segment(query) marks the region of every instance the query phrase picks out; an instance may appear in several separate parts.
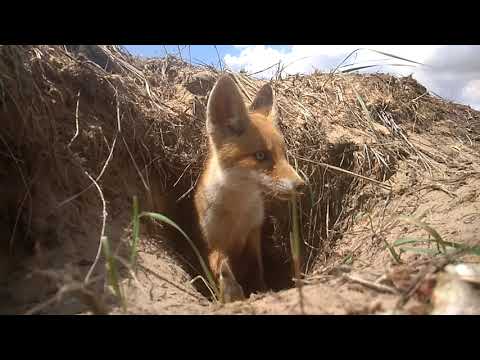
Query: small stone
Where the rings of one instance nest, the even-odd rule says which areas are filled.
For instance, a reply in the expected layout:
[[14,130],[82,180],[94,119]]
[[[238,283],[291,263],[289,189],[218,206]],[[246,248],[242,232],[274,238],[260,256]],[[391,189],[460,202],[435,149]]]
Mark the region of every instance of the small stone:
[[432,315],[475,315],[480,314],[480,291],[467,282],[462,280],[459,276],[446,273],[442,273],[438,275],[437,284],[433,292],[432,298],[433,306]]

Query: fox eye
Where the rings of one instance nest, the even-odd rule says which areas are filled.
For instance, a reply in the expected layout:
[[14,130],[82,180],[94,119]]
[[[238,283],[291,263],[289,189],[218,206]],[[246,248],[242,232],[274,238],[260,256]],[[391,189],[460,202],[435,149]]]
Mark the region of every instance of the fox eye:
[[261,161],[265,160],[266,156],[265,152],[261,151],[257,151],[255,154],[255,156],[256,160]]

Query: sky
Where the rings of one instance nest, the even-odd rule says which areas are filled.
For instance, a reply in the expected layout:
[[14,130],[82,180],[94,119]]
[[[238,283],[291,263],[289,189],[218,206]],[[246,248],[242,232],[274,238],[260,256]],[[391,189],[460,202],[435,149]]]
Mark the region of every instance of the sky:
[[[190,46],[138,45],[124,45],[131,54],[147,57],[163,57],[166,53],[180,55],[187,61],[225,67],[234,70],[244,70],[250,73],[258,72],[280,62],[285,66],[284,74],[308,74],[316,70],[330,71],[336,68],[349,54],[358,49],[343,65],[349,65],[340,69],[345,69],[361,66],[376,65],[358,71],[363,73],[380,72],[401,76],[411,75],[431,92],[448,100],[469,105],[476,110],[480,110],[480,45],[338,45],[194,45]],[[276,66],[254,76],[269,78],[276,72]],[[393,58],[379,52],[397,56],[401,58]]]

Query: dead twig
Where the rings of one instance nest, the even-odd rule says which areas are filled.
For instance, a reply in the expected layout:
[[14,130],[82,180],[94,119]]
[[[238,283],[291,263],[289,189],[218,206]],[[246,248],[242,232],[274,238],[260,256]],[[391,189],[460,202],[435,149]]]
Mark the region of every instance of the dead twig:
[[418,274],[405,292],[397,302],[396,305],[396,309],[402,308],[415,293],[421,285],[426,277],[437,272],[453,261],[456,257],[460,256],[465,253],[465,249],[460,249],[450,254],[447,254],[441,257],[432,260],[428,260],[426,265]]
[[[104,303],[95,293],[87,288],[87,283],[75,281],[71,283],[62,285],[55,295],[49,299],[35,306],[23,314],[26,315],[33,315],[38,313],[52,305],[61,301],[67,294],[71,294],[76,297],[91,310],[94,315],[105,315],[109,313],[107,307]],[[89,284],[95,283],[101,279],[101,277],[97,277],[90,282]]]
[[163,281],[171,285],[185,293],[193,297],[198,300],[205,300],[205,298],[199,296],[193,293],[186,289],[182,286],[160,275],[154,271],[145,266],[139,263],[139,267],[146,272]]
[[79,89],[77,96],[77,101],[75,114],[75,118],[76,130],[74,135],[70,141],[68,145],[68,147],[70,147],[74,140],[78,137],[79,133],[79,103],[80,91]]
[[342,276],[343,279],[360,284],[371,289],[381,292],[393,294],[398,294],[398,291],[394,288],[384,285],[369,281],[352,275],[344,274]]
[[354,177],[355,177],[368,181],[377,185],[383,188],[384,189],[391,191],[392,187],[374,179],[369,178],[359,174],[357,174],[347,170],[331,165],[321,162],[315,161],[301,157],[295,157],[300,160],[312,163],[326,168],[329,169],[348,174]]
[[102,226],[101,230],[99,243],[96,256],[94,261],[89,270],[84,280],[85,283],[88,283],[89,279],[93,272],[99,260],[101,254],[102,246],[102,240],[105,235],[106,217],[107,219],[106,202],[103,193],[100,187],[93,177],[86,171],[84,172],[94,184],[98,191],[102,202]]

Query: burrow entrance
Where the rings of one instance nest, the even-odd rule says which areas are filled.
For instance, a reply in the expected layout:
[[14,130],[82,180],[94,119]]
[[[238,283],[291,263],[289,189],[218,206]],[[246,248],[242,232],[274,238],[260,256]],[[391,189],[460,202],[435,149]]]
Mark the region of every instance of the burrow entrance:
[[[62,271],[67,264],[75,264],[85,272],[93,262],[98,241],[100,204],[93,191],[76,206],[58,208],[59,199],[68,198],[68,193],[61,194],[60,184],[52,180],[52,165],[50,156],[43,156],[43,168],[50,169],[43,174],[39,174],[38,152],[27,149],[20,151],[12,144],[2,144],[0,150],[1,154],[11,154],[1,159],[2,171],[0,200],[4,205],[0,225],[3,236],[0,253],[3,265],[0,284],[3,290],[3,308],[20,305],[24,301],[31,304],[54,295],[58,288],[52,280],[38,275],[26,281],[39,261],[44,263],[42,270]],[[266,201],[267,215],[263,230],[262,243],[266,282],[270,290],[279,291],[293,287],[293,267],[291,259],[289,236],[291,225],[289,204],[284,202]],[[330,221],[337,226],[331,229],[327,238],[327,223],[317,224],[316,243],[305,241],[308,237],[303,232],[302,270],[308,272],[315,262],[329,257],[328,251],[341,236],[342,226],[348,221],[341,209],[356,195],[353,178],[326,171],[322,177],[326,186],[318,207],[329,213]],[[187,196],[178,202],[179,197],[191,188],[191,182],[181,182],[169,193],[165,193],[160,185],[152,187],[151,199],[156,199],[147,210],[158,211],[175,221],[192,239],[202,252],[204,243],[199,239],[191,197]],[[141,226],[153,239],[160,240],[163,248],[167,248],[171,257],[193,278],[203,274],[198,259],[187,241],[175,230],[167,226],[145,222]],[[128,195],[120,196],[104,191],[109,195],[108,202],[112,204],[116,203],[125,209],[112,212],[119,220],[109,224],[109,228],[117,226],[117,235],[110,231],[109,235],[115,240],[121,237],[122,229],[129,227],[130,205]],[[354,164],[351,144],[338,144],[326,152],[325,162],[351,170]],[[300,209],[310,208],[308,202],[314,199],[313,193],[306,193],[300,200]],[[201,281],[194,283],[198,291],[208,299],[212,301],[210,293]],[[83,230],[69,228],[65,218],[81,223]],[[308,214],[302,213],[302,229],[308,229],[305,222],[310,220]],[[148,206],[148,196],[140,196],[140,205]],[[141,190],[138,185],[130,189],[131,195]],[[77,230],[76,236],[69,241],[65,237]],[[131,173],[119,174],[126,182]],[[27,188],[22,178],[34,184]],[[127,256],[126,246],[122,255]],[[97,268],[105,266],[102,261]],[[122,274],[128,277],[128,271]]]
[[[31,305],[54,296],[59,289],[59,273],[66,281],[83,279],[97,256],[104,205],[108,213],[104,235],[110,239],[114,248],[126,251],[125,234],[131,234],[131,209],[133,196],[139,196],[141,209],[163,213],[176,222],[201,247],[196,231],[191,203],[192,185],[201,169],[205,148],[205,115],[206,95],[189,98],[194,104],[193,116],[185,108],[185,92],[172,78],[174,73],[180,76],[183,70],[197,71],[190,66],[166,60],[136,64],[149,76],[157,101],[147,95],[143,81],[127,70],[120,74],[107,73],[94,64],[67,56],[61,47],[6,47],[0,47],[0,74],[11,74],[2,78],[1,98],[0,117],[2,121],[0,144],[0,201],[5,204],[0,213],[1,244],[0,305],[5,307],[22,304]],[[388,179],[394,171],[393,156],[386,167],[355,144],[340,139],[329,141],[316,118],[297,125],[292,116],[284,115],[280,124],[292,154],[291,162],[300,168],[310,185],[300,204],[303,270],[308,273],[318,262],[327,260],[351,218],[368,200],[368,194],[362,193],[362,182],[348,174],[334,171],[318,164],[322,163],[382,180]],[[275,291],[292,287],[292,268],[289,239],[291,228],[289,208],[285,203],[268,202],[267,217],[263,230],[263,251],[267,285]],[[151,225],[148,232],[170,251],[175,261],[193,277],[203,273],[196,257],[189,245],[176,231],[167,226]],[[101,256],[93,278],[101,277],[105,265]],[[123,55],[109,51],[109,56],[120,64]],[[195,286],[206,296],[210,295],[199,281]],[[93,290],[102,292],[103,284],[100,279]],[[32,277],[32,271],[39,268],[44,272]],[[359,161],[368,157],[368,167]]]
[[[318,171],[322,172],[321,179],[323,186],[319,192],[317,184],[312,184],[309,190],[299,200],[302,243],[301,273],[308,274],[319,261],[324,262],[328,260],[337,242],[348,227],[350,219],[368,203],[368,196],[362,195],[358,181],[349,175],[331,171],[318,167]],[[266,218],[262,231],[262,248],[266,283],[269,290],[276,292],[294,287],[293,277],[294,273],[290,247],[291,215],[289,203],[266,199]],[[205,253],[204,244],[201,240],[195,218],[192,196],[177,200],[191,188],[191,182],[177,184],[175,191],[169,197],[170,206],[164,213],[177,223],[191,238],[201,252]],[[162,227],[167,243],[173,257],[193,278],[204,274],[197,257],[188,242],[175,230]],[[356,166],[355,157],[356,146],[350,142],[325,145],[324,163],[352,172]],[[328,218],[328,222],[316,222],[310,211],[313,207]],[[211,295],[202,282],[198,281],[194,287],[211,301]],[[148,227],[151,236],[158,236],[159,228],[157,223]],[[382,175],[386,179],[394,173],[390,172]]]

